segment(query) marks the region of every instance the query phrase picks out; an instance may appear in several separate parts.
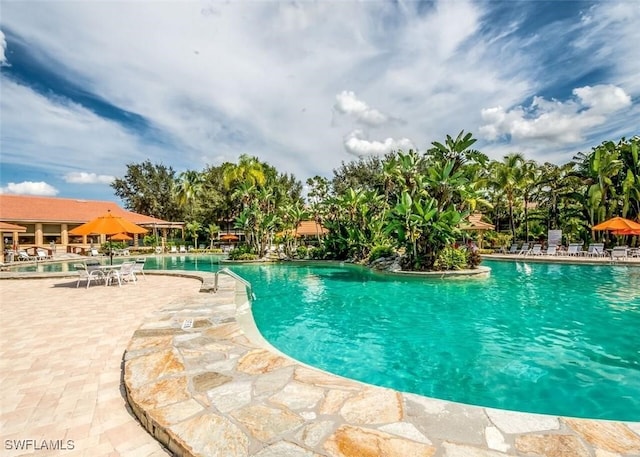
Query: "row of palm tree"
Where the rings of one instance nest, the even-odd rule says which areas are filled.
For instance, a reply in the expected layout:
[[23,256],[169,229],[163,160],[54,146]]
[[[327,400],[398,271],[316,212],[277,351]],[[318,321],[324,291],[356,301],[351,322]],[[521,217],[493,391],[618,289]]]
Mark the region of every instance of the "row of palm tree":
[[636,136],[629,140],[622,138],[619,142],[606,141],[586,153],[578,153],[572,161],[564,165],[540,164],[526,159],[520,154],[509,154],[500,161],[491,162],[487,170],[487,195],[493,206],[488,212],[500,231],[506,217],[511,237],[538,237],[550,229],[560,229],[572,241],[582,240],[588,241],[595,235],[591,233],[591,227],[614,216],[621,216],[637,220],[640,215],[640,162],[638,156],[640,137]]
[[[197,247],[199,236],[208,236],[211,245],[221,231],[236,229],[244,231],[249,250],[262,256],[269,245],[277,241],[291,251],[295,249],[295,228],[301,220],[311,217],[329,229],[317,255],[327,258],[364,259],[376,248],[383,247],[403,252],[410,268],[431,268],[443,250],[461,236],[459,229],[460,221],[473,211],[482,211],[496,226],[496,233],[488,235],[489,240],[503,245],[510,239],[537,239],[552,229],[561,229],[570,241],[591,240],[590,227],[617,214],[637,220],[640,214],[640,137],[603,142],[588,152],[577,154],[572,161],[564,165],[540,164],[517,153],[508,154],[500,160],[492,160],[472,147],[476,141],[471,134],[463,131],[455,137],[447,136],[444,142],[435,142],[423,153],[413,150],[353,161],[336,169],[332,179],[317,176],[307,180],[308,191],[305,203],[300,182],[255,157],[242,155],[237,162],[208,167],[202,171],[188,170],[176,176],[171,168],[147,163],[129,165],[128,176],[113,183],[117,193],[132,210],[160,217],[164,211],[187,221],[186,228]],[[158,192],[165,194],[163,208]]]

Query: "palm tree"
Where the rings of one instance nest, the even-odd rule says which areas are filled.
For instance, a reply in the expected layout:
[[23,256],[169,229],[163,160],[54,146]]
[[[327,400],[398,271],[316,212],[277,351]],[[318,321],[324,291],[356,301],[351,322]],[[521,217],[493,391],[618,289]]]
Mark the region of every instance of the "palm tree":
[[262,186],[266,183],[265,169],[263,164],[255,157],[249,157],[248,155],[242,154],[239,159],[238,164],[231,164],[224,170],[223,175],[224,182],[226,187],[231,190],[236,184],[246,182],[258,187]]
[[220,228],[217,224],[213,223],[211,224],[210,224],[205,228],[205,232],[209,235],[210,243],[210,249],[213,249],[213,244],[217,234],[220,232]]
[[539,179],[540,175],[540,171],[535,161],[529,160],[522,163],[518,180],[521,187],[523,199],[524,218],[525,230],[525,240],[529,241],[529,209],[531,197],[535,186]]
[[579,153],[574,159],[582,160],[578,165],[578,171],[587,186],[586,194],[587,212],[591,226],[603,221],[617,212],[616,192],[614,178],[623,170],[624,164],[620,158],[620,151],[612,141],[606,141],[594,148],[587,154]]
[[187,231],[191,236],[194,240],[194,246],[197,250],[198,246],[198,234],[201,229],[202,228],[200,223],[196,221],[192,221],[192,222],[187,223],[185,227]]
[[521,168],[525,161],[524,156],[518,152],[505,155],[502,162],[492,162],[493,180],[492,184],[500,190],[507,199],[510,229],[514,240],[516,237],[516,231],[514,214],[514,210],[516,199],[521,188]]
[[185,214],[185,219],[193,219],[199,206],[199,201],[203,192],[203,178],[201,173],[192,170],[188,170],[181,173],[176,181],[175,190],[175,194],[178,205],[182,208]]

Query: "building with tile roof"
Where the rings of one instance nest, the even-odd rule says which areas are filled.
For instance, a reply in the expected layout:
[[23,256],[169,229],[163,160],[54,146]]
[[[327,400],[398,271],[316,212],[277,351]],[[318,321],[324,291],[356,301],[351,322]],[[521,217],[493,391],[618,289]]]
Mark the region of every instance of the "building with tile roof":
[[[126,219],[151,231],[159,230],[166,239],[168,229],[184,229],[184,222],[172,222],[144,215],[123,209],[114,202],[48,197],[0,194],[0,221],[23,227],[24,231],[7,228],[2,228],[1,244],[13,247],[30,248],[41,247],[56,251],[60,249],[64,252],[82,252],[92,244],[101,244],[107,240],[104,235],[74,237],[68,233],[74,228],[108,212]],[[136,236],[134,243],[138,241]]]

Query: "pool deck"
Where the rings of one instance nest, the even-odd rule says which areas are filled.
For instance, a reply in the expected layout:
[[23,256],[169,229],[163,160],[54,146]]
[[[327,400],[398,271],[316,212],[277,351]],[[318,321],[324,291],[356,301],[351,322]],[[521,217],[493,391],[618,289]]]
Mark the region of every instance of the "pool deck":
[[[256,331],[243,288],[229,277],[222,276],[218,293],[201,293],[201,281],[175,273],[149,273],[135,285],[75,289],[75,279],[63,274],[41,279],[8,279],[0,281],[4,321],[1,337],[1,437],[6,455],[168,456],[160,441],[175,455],[282,457],[314,456],[349,457],[433,456],[440,457],[559,456],[611,457],[640,455],[640,424],[566,418],[504,411],[464,405],[367,385],[305,366],[271,348]],[[58,451],[7,449],[18,440],[72,441],[74,449]],[[213,275],[199,274],[208,285]],[[11,273],[0,273],[0,277],[11,278]]]

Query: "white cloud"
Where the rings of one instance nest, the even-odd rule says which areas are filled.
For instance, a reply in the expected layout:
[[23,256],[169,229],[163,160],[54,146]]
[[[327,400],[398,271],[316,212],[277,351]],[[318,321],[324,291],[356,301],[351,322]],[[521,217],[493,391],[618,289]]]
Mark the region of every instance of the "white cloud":
[[[551,152],[590,148],[606,135],[614,139],[638,124],[638,106],[610,111],[624,102],[624,97],[595,85],[562,102],[538,98],[526,108],[521,106],[535,94],[550,93],[555,84],[607,69],[601,81],[616,86],[635,101],[640,97],[640,61],[637,56],[639,10],[635,2],[608,2],[589,11],[590,25],[576,17],[554,21],[531,34],[530,3],[459,1],[428,2],[156,2],[153,9],[143,2],[40,2],[37,15],[28,2],[3,2],[2,24],[11,24],[12,32],[28,39],[31,50],[52,59],[51,68],[82,86],[78,88],[143,118],[152,127],[142,135],[64,100],[43,97],[2,76],[2,163],[32,164],[58,177],[80,170],[98,170],[101,175],[123,176],[126,164],[148,159],[182,170],[234,159],[243,153],[255,155],[302,180],[316,174],[327,176],[350,154],[380,153],[409,145],[424,148],[464,129],[477,135],[479,125],[485,138],[501,139],[513,130],[508,149],[532,153],[531,158],[550,156]],[[377,141],[370,141],[365,132],[343,136],[350,131],[375,127]],[[498,150],[498,144],[478,142],[479,149]],[[514,14],[505,20],[493,10]],[[589,59],[579,52],[589,49]]]
[[336,95],[336,102],[334,107],[338,112],[353,116],[358,122],[372,127],[379,126],[388,122],[389,117],[379,111],[368,106],[365,102],[358,99],[353,91],[343,91]]
[[505,135],[509,135],[513,141],[544,140],[560,144],[569,144],[582,141],[590,129],[605,124],[609,116],[631,105],[631,99],[622,88],[611,85],[600,85],[591,87],[589,86],[573,89],[574,99],[563,102],[555,100],[550,101],[540,97],[534,97],[530,107],[526,108],[519,106],[507,111],[501,106],[481,110],[481,115],[485,124],[480,127],[479,131],[482,136],[489,140],[495,140]]
[[106,175],[99,175],[95,173],[81,172],[71,172],[64,175],[64,180],[69,183],[82,184],[93,184],[97,183],[106,184],[110,184],[115,178],[114,176]]
[[383,155],[390,152],[400,150],[407,151],[414,148],[413,144],[409,139],[405,138],[397,140],[390,138],[388,138],[383,141],[370,141],[365,138],[365,133],[361,130],[355,130],[345,137],[344,146],[346,151],[351,154],[356,156],[379,155]]
[[587,86],[580,88],[573,89],[573,94],[577,96],[582,105],[589,108],[594,112],[600,113],[604,115],[612,113],[631,105],[631,98],[622,88],[611,85],[599,85],[593,87]]
[[4,34],[1,29],[0,32],[0,66],[6,65],[6,55],[5,55],[7,44],[6,39]]
[[34,195],[45,196],[56,196],[59,192],[57,189],[45,182],[39,182],[26,181],[18,183],[9,182],[6,187],[0,188],[0,193],[7,194]]

